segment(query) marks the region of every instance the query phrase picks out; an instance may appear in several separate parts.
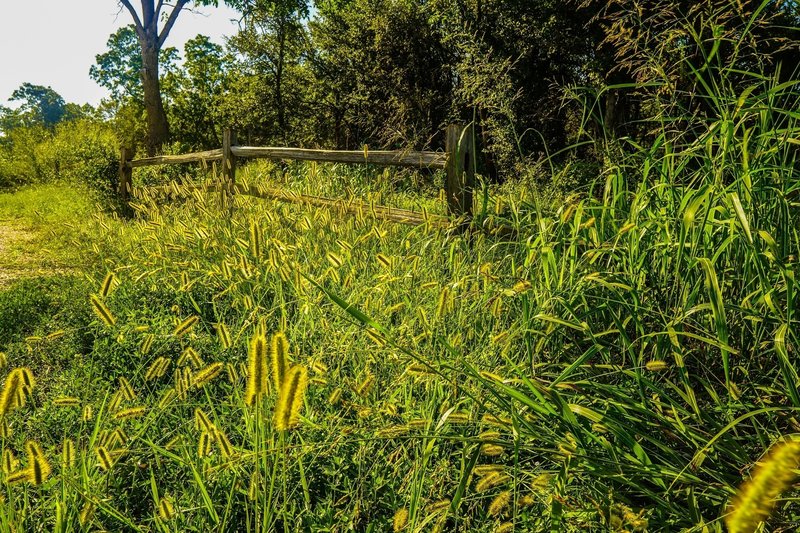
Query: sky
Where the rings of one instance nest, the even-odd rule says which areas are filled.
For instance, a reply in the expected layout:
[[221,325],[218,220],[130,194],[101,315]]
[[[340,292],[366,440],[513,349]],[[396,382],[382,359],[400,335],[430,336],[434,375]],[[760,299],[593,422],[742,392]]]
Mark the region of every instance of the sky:
[[[0,105],[15,107],[19,104],[7,101],[15,89],[25,82],[51,87],[68,102],[97,104],[108,93],[89,78],[89,69],[95,62],[95,56],[106,51],[106,41],[119,27],[133,23],[129,11],[120,8],[115,0],[0,0]],[[237,13],[223,5],[217,8],[211,7],[200,8],[198,14],[187,11],[181,13],[165,44],[183,50],[184,43],[198,34],[208,35],[214,42],[223,44],[223,36],[233,35],[238,27],[236,23]],[[140,6],[139,2],[133,1],[133,6]]]

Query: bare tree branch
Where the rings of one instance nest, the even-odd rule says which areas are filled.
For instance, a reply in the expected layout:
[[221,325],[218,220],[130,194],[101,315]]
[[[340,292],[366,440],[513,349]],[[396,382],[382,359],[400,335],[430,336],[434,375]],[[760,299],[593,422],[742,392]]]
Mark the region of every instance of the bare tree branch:
[[164,0],[159,0],[157,6],[155,10],[155,18],[157,21],[160,17],[161,10],[164,5]]
[[187,4],[189,0],[178,0],[163,28],[159,36],[159,48],[163,45],[176,20],[177,20],[179,14],[183,7]]
[[142,37],[144,33],[144,28],[135,9],[131,4],[129,0],[119,0],[122,5],[129,11],[134,21],[137,34]]

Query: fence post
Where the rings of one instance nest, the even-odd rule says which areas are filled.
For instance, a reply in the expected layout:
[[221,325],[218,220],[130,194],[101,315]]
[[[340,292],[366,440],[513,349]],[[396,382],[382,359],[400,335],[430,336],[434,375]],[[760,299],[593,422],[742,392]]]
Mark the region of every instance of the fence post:
[[118,187],[117,191],[122,201],[126,202],[129,198],[132,192],[132,168],[129,164],[132,158],[133,153],[131,149],[124,146],[120,150],[120,154]]
[[458,217],[466,214],[468,218],[472,218],[472,190],[474,185],[473,128],[471,124],[465,128],[458,124],[450,124],[446,130],[447,174],[445,188],[449,214]]

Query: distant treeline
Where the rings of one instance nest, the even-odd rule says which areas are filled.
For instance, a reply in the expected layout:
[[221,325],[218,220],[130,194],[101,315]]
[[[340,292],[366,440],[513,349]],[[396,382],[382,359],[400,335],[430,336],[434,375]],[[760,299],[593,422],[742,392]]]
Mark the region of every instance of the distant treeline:
[[[672,116],[714,118],[718,112],[695,75],[710,66],[726,71],[726,83],[748,85],[748,76],[737,72],[775,73],[779,68],[784,80],[798,74],[800,37],[793,28],[800,25],[800,10],[796,2],[711,0],[642,2],[633,0],[349,0],[259,0],[242,3],[240,31],[221,46],[200,35],[187,43],[182,55],[175,48],[162,48],[160,64],[161,88],[174,150],[218,148],[223,127],[236,127],[242,141],[255,144],[352,149],[366,144],[376,147],[442,147],[444,125],[451,121],[474,122],[484,157],[483,173],[497,179],[517,173],[536,161],[587,138],[612,141],[623,136],[645,139],[654,121]],[[113,94],[93,115],[111,122],[121,143],[141,147],[145,137],[140,48],[131,25],[113,34],[89,75]],[[3,129],[31,123],[34,104],[3,113]],[[42,123],[52,124],[51,111],[37,111]],[[593,147],[571,152],[592,160]],[[692,124],[675,124],[690,130]]]

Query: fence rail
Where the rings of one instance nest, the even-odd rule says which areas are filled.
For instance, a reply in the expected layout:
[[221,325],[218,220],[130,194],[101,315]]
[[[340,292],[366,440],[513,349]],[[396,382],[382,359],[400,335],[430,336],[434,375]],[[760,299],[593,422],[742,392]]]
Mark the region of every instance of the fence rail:
[[223,133],[223,145],[221,149],[178,155],[159,156],[139,159],[131,159],[131,151],[123,146],[121,150],[118,191],[123,200],[128,200],[132,192],[132,169],[143,166],[180,164],[196,162],[221,162],[224,186],[199,187],[206,189],[221,189],[223,193],[233,193],[305,204],[321,207],[337,207],[349,212],[366,212],[396,222],[417,224],[434,222],[442,226],[449,219],[412,211],[313,196],[295,194],[273,189],[236,185],[235,178],[237,159],[256,158],[279,160],[293,160],[376,165],[426,169],[445,169],[447,174],[445,184],[448,213],[451,217],[462,217],[468,220],[472,217],[472,190],[474,186],[474,171],[475,163],[473,130],[471,126],[449,125],[446,131],[446,152],[419,151],[343,151],[293,148],[287,147],[254,147],[237,145],[235,133],[227,128]]

